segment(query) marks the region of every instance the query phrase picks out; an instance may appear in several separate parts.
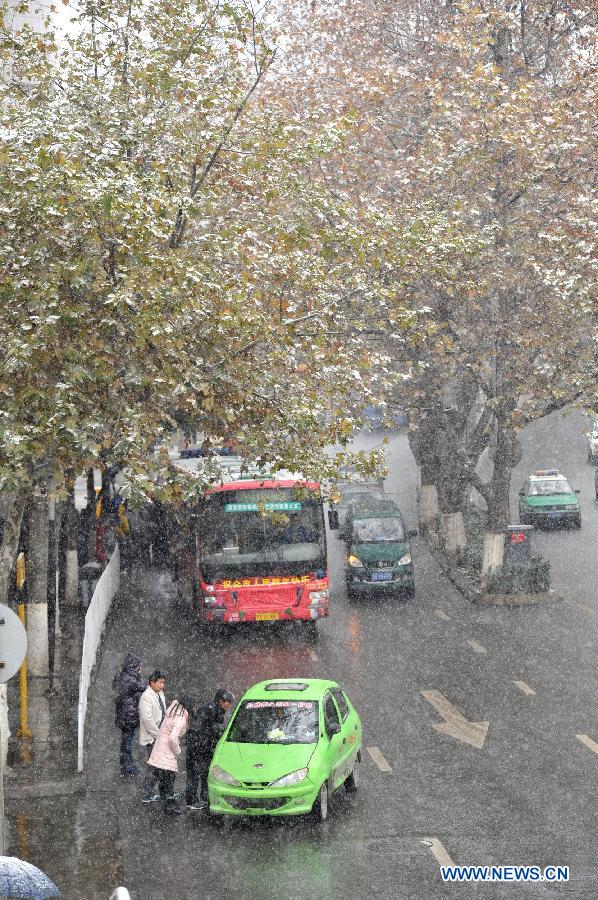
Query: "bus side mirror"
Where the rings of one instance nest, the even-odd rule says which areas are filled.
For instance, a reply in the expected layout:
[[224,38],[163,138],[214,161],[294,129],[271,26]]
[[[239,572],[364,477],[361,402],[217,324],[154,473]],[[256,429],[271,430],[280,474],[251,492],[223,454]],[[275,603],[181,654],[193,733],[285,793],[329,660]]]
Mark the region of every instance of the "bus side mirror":
[[418,530],[416,529],[409,529],[408,532],[408,537],[410,538],[414,538],[418,536]]
[[338,510],[332,509],[328,511],[328,520],[330,530],[335,530],[339,528],[339,515]]

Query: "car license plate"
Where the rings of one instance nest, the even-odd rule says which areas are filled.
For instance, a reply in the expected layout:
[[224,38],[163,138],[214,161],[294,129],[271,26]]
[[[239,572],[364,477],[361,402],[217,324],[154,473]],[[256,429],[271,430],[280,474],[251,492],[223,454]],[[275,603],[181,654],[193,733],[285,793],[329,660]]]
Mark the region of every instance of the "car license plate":
[[561,516],[561,512],[559,511],[552,511],[548,513],[548,517],[551,518],[560,518]]
[[388,581],[392,580],[393,576],[393,571],[380,571],[378,572],[372,572],[372,581]]
[[258,612],[255,617],[257,621],[274,621],[279,619],[279,612]]

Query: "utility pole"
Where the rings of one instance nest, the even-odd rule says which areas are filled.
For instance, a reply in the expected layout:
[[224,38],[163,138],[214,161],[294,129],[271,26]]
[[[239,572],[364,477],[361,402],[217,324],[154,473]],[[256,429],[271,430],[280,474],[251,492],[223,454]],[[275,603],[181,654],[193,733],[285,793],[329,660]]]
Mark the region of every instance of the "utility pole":
[[[19,669],[19,677],[20,683],[19,687],[20,701],[20,726],[17,735],[23,739],[27,739],[33,737],[28,726],[28,699],[27,676],[27,659],[25,655]],[[26,565],[25,556],[22,551],[17,557],[16,566],[17,608],[18,619],[25,630],[26,628]]]

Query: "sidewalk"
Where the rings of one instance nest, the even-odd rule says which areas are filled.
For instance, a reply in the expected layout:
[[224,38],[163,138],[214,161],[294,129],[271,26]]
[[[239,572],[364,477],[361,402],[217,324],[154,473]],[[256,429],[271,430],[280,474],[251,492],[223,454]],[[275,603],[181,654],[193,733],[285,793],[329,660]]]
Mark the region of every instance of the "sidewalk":
[[56,796],[75,792],[84,789],[84,777],[77,773],[77,718],[79,678],[84,619],[84,612],[78,608],[61,609],[61,634],[56,640],[55,675],[51,692],[49,679],[44,677],[28,677],[28,722],[32,739],[21,739],[18,735],[20,715],[19,677],[15,676],[8,684],[9,723],[11,732],[9,742],[7,767],[4,774],[5,798]]
[[[124,577],[107,619],[90,691],[86,728],[85,772],[77,773],[77,725],[80,671],[85,611],[79,608],[61,610],[61,636],[56,639],[55,679],[51,693],[48,678],[28,677],[29,728],[33,736],[28,741],[18,738],[20,706],[19,701],[19,679],[17,675],[7,684],[10,733],[7,769],[4,774],[5,797],[9,799],[55,797],[93,790],[114,790],[114,774],[118,769],[118,733],[114,726],[114,700],[111,684],[127,651],[136,652],[151,669],[148,661],[157,648],[152,648],[156,614],[167,619],[174,590],[169,572],[158,568],[147,571],[135,567],[128,576]],[[92,735],[95,742],[99,735],[102,745],[106,744],[106,752],[99,757],[88,749]],[[158,650],[156,665],[164,658]]]
[[[161,570],[135,570],[123,581],[109,613],[89,697],[84,774],[77,774],[77,708],[84,612],[77,610],[61,621],[62,635],[57,645],[55,693],[46,698],[47,679],[30,679],[30,728],[33,734],[29,764],[16,750],[23,744],[15,739],[19,719],[18,680],[10,687],[9,704],[13,769],[5,774],[6,852],[33,863],[48,874],[69,900],[108,900],[116,886],[130,883],[131,873],[123,849],[127,841],[128,817],[122,831],[123,809],[139,811],[140,779],[119,779],[119,733],[114,724],[114,694],[111,681],[128,649],[147,657],[147,648],[155,645],[155,618],[167,613],[174,594],[169,575]],[[145,757],[135,748],[140,764]],[[147,891],[138,893],[136,897],[150,896]]]

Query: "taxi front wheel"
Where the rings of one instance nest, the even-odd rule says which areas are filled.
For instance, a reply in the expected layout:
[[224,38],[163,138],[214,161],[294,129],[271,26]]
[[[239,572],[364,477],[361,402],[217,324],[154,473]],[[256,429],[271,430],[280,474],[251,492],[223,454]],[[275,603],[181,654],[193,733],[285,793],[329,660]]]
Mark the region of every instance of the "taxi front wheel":
[[316,821],[323,822],[328,818],[328,788],[327,783],[325,780],[319,790],[316,800],[313,805],[312,812]]
[[359,766],[361,762],[361,750],[359,750],[352,770],[350,774],[347,778],[344,783],[345,790],[349,793],[353,793],[357,791],[359,786],[360,780]]

